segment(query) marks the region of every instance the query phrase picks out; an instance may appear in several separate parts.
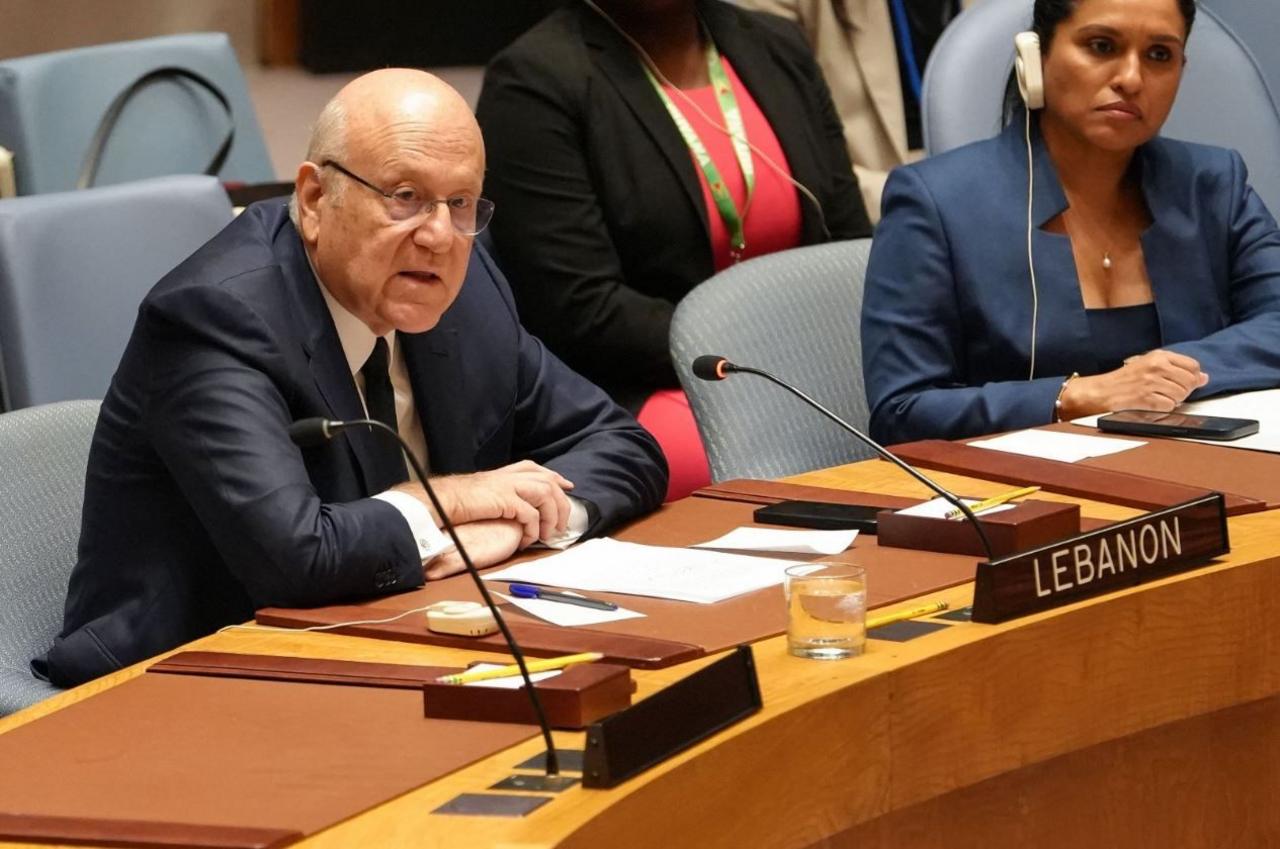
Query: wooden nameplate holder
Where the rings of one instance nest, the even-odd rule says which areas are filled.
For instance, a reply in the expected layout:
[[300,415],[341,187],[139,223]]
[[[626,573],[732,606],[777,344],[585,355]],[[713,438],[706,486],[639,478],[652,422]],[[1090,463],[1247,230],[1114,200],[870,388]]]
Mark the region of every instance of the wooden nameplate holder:
[[[597,662],[576,664],[565,669],[559,675],[534,683],[549,725],[561,729],[582,729],[594,722],[630,706],[635,686],[628,667]],[[430,718],[527,724],[537,724],[532,707],[524,688],[485,687],[481,681],[473,685],[444,684],[432,680],[423,685],[424,715]]]
[[1226,504],[1222,493],[1213,493],[1185,503],[1146,514],[1085,533],[978,565],[972,611],[973,622],[997,623],[1126,588],[1200,566],[1230,550]]
[[732,652],[632,706],[590,726],[584,754],[583,788],[602,789],[613,787],[759,711],[763,703],[751,646],[740,645]]
[[[151,665],[149,672],[399,689],[420,689],[424,694],[424,715],[429,718],[537,725],[527,695],[520,689],[437,684],[438,677],[465,671],[459,668],[210,652],[184,651]],[[602,663],[583,663],[566,668],[560,675],[535,683],[550,725],[557,728],[580,729],[603,717],[629,706],[636,687],[627,667]]]
[[[1012,509],[977,516],[992,546],[992,557],[1002,557],[1076,535],[1081,529],[1079,504],[1029,500],[1017,503]],[[957,520],[907,515],[886,509],[877,515],[878,543],[883,546],[978,556],[985,556],[986,552],[972,523],[964,519]]]

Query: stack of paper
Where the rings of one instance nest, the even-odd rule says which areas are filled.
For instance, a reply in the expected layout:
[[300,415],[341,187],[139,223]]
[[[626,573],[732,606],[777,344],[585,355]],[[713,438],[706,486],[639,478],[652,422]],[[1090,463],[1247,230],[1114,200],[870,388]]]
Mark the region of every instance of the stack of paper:
[[993,438],[969,442],[971,446],[1021,455],[1072,463],[1094,457],[1100,457],[1136,448],[1146,443],[1140,441],[1040,430],[1026,430],[1006,434]]
[[797,563],[792,561],[693,549],[639,545],[610,539],[589,540],[564,552],[483,575],[486,580],[523,582],[578,590],[619,593],[709,604],[784,582],[784,569]]
[[[895,511],[899,515],[912,516],[930,518],[947,518],[956,508],[951,502],[941,497],[937,497],[928,501]],[[986,509],[980,514],[984,517],[1000,512],[1013,509],[1017,504],[1003,504]],[[967,506],[972,508],[976,504],[980,503],[981,499],[971,498],[965,498],[960,500]]]
[[499,597],[533,616],[562,627],[582,627],[617,621],[644,617],[643,613],[620,607],[615,610],[600,610],[552,600],[523,598],[497,593]]
[[727,549],[768,553],[793,553],[800,554],[833,555],[844,551],[850,547],[858,534],[858,530],[792,530],[746,527],[740,527],[716,539],[696,544],[694,548]]

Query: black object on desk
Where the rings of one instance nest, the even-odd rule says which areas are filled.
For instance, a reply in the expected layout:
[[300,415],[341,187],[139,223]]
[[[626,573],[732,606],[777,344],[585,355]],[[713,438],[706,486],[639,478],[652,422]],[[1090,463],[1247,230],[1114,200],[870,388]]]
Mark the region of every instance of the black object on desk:
[[1099,417],[1098,428],[1103,432],[1162,437],[1173,437],[1229,441],[1258,433],[1260,423],[1256,420],[1169,412],[1141,410],[1124,410]]
[[636,704],[588,726],[582,785],[587,788],[611,788],[760,710],[762,702],[751,646],[740,645],[734,652]]
[[818,529],[840,530],[855,529],[864,533],[877,534],[877,514],[884,508],[826,502],[788,500],[760,507],[753,514],[755,522],[766,524],[773,524]]

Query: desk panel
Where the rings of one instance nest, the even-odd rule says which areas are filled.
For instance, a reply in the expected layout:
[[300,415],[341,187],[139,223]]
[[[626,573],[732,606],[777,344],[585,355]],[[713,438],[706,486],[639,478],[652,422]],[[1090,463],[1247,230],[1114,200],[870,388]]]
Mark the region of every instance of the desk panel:
[[[785,632],[786,608],[780,584],[709,605],[596,591],[590,595],[644,613],[645,617],[570,629],[547,624],[507,603],[501,606],[513,633],[530,656],[544,656],[591,651],[602,652],[609,661],[640,668],[659,668]],[[833,560],[857,563],[867,570],[868,606],[874,608],[894,604],[929,592],[972,581],[979,557],[878,546],[876,536],[861,534],[849,550],[833,556],[775,555],[780,559],[796,561]],[[663,507],[657,513],[635,522],[615,535],[622,540],[652,545],[686,546],[718,537],[736,527],[752,524],[756,503],[695,496]],[[359,604],[307,609],[266,609],[258,612],[259,623],[297,627],[384,619],[443,600],[481,600],[471,578],[465,574],[430,583],[420,589]],[[503,642],[500,633],[480,639],[454,637],[426,631],[421,613],[395,622],[337,629],[356,635],[448,646],[502,650]],[[799,494],[809,497],[834,490],[802,489]],[[774,493],[785,492],[788,485],[772,484]],[[909,499],[889,499],[901,507]],[[497,582],[490,590],[505,590],[505,585]]]
[[[961,623],[903,644],[871,640],[863,658],[825,663],[790,657],[780,636],[755,644],[765,706],[760,713],[611,791],[569,790],[522,821],[435,816],[429,812],[459,793],[482,791],[541,748],[528,740],[310,837],[300,845],[338,849],[353,846],[516,847],[714,847],[974,846],[1263,846],[1276,844],[1280,810],[1274,803],[1280,732],[1275,701],[1280,689],[1280,513],[1266,512],[1230,518],[1233,551],[1216,565],[998,626]],[[316,633],[227,632],[201,640],[187,648],[456,666],[475,655],[448,649]],[[918,496],[918,485],[885,463],[873,461],[799,477],[800,482]],[[94,694],[138,673],[131,668],[0,721],[0,733]],[[710,661],[635,672],[641,699]],[[998,492],[1004,484],[942,474],[943,485],[975,496]],[[1086,516],[1127,519],[1134,509],[1084,501]],[[956,607],[969,603],[969,585],[938,592]],[[581,749],[583,734],[556,733],[559,746]]]

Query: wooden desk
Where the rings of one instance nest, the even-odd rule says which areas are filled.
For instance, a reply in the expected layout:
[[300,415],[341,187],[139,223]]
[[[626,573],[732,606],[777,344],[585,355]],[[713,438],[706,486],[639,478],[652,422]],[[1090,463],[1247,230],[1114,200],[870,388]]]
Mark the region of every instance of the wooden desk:
[[[612,791],[570,790],[522,821],[435,816],[429,812],[460,792],[483,790],[541,748],[536,740],[521,744],[307,839],[306,846],[541,847],[893,847],[1264,846],[1280,843],[1280,676],[1280,511],[1231,518],[1232,554],[1216,565],[1114,595],[998,626],[963,624],[903,644],[873,641],[861,659],[824,663],[791,658],[781,637],[755,645],[765,705],[759,714]],[[417,663],[458,662],[459,652],[330,635],[233,632],[208,637],[191,648]],[[798,477],[796,481],[923,495],[917,486],[878,461]],[[140,673],[132,668],[72,691],[0,722],[0,733]],[[696,664],[636,673],[641,698],[692,671]],[[941,475],[944,484],[980,496],[1002,485]],[[1086,502],[1085,514],[1123,519],[1133,510]],[[969,589],[960,586],[940,594],[956,605],[968,603]],[[560,747],[581,748],[581,734],[559,733]]]

